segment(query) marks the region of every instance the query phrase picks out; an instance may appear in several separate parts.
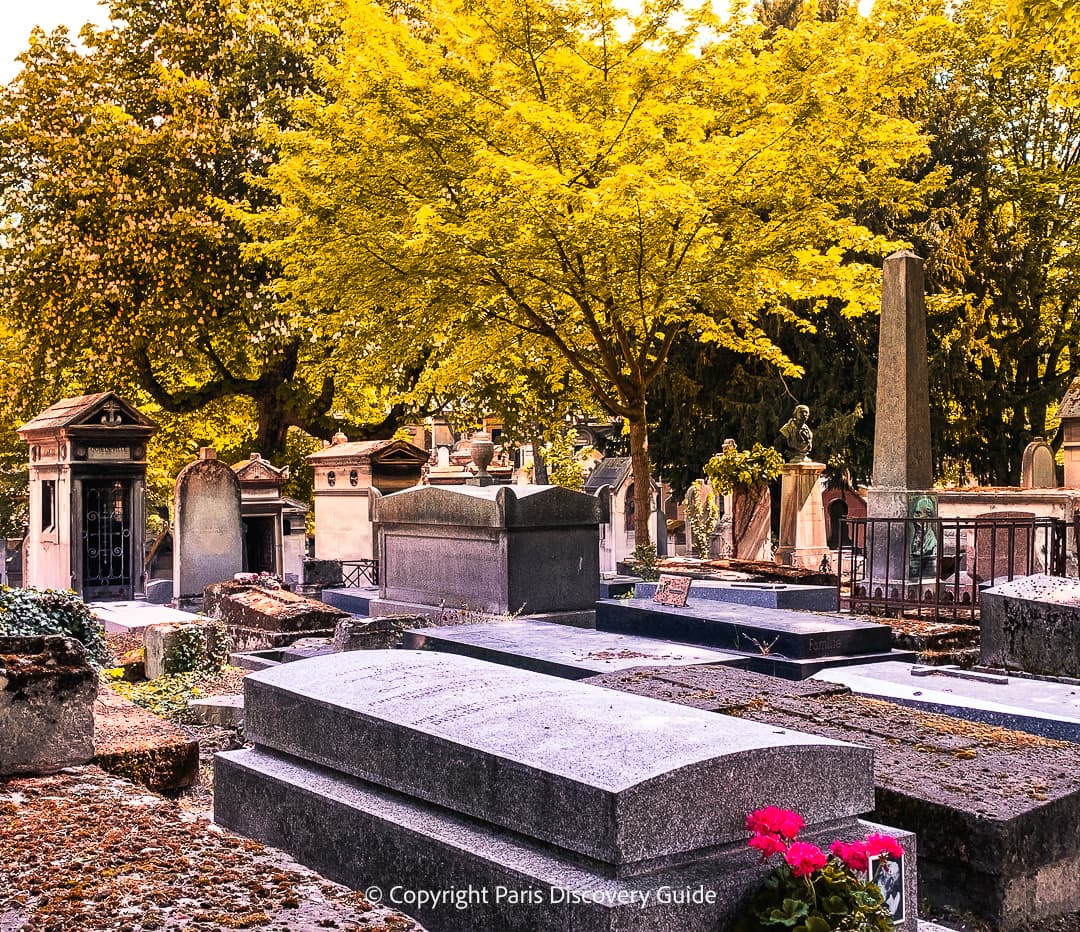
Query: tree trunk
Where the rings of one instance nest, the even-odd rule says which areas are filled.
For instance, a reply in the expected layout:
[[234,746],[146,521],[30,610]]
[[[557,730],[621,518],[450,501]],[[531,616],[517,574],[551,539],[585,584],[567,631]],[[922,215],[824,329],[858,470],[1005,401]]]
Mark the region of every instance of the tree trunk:
[[649,525],[652,502],[651,479],[651,468],[648,446],[648,429],[644,401],[636,409],[634,415],[628,419],[629,424],[630,448],[634,489],[635,523],[635,545],[652,545]]
[[535,440],[532,442],[533,456],[533,470],[532,483],[539,485],[546,485],[550,484],[547,462],[544,457],[543,453],[542,440]]

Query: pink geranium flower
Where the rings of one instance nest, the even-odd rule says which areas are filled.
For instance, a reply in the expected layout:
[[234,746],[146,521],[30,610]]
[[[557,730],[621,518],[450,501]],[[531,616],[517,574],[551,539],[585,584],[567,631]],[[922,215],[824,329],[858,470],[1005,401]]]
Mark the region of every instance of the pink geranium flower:
[[903,849],[892,836],[884,834],[869,834],[866,840],[866,847],[868,855],[873,856],[885,855],[896,860],[901,860],[903,855]]
[[830,846],[830,851],[843,862],[848,869],[857,873],[866,873],[868,869],[868,851],[866,842],[856,842],[848,844],[838,840]]
[[781,839],[776,834],[757,834],[748,841],[749,846],[761,852],[761,860],[764,861],[775,854],[787,852],[787,847]]
[[827,862],[827,857],[821,849],[814,845],[803,842],[795,842],[788,849],[784,855],[786,861],[792,869],[792,873],[797,877],[804,877],[825,866]]
[[803,818],[797,813],[772,806],[752,812],[747,816],[746,825],[747,829],[756,834],[766,834],[779,835],[790,840],[795,838],[805,825]]

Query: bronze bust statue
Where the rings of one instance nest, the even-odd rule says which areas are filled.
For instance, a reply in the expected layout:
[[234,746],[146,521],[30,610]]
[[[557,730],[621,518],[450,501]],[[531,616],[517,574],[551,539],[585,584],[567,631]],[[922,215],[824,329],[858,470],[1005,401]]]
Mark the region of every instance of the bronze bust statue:
[[808,406],[801,404],[795,407],[792,417],[781,427],[780,433],[783,443],[782,452],[787,462],[792,463],[809,462],[809,454],[812,450],[813,438],[813,433],[808,424],[810,410]]

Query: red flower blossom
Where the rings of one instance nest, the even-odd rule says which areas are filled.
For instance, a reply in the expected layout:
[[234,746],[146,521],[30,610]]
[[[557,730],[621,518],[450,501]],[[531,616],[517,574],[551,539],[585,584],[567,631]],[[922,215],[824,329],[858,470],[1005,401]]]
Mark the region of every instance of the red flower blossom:
[[779,853],[783,853],[787,851],[787,847],[784,843],[777,835],[769,834],[757,834],[747,843],[750,847],[760,851],[762,856],[760,860],[764,861],[773,855]]
[[795,838],[805,825],[803,818],[797,813],[771,806],[766,808],[754,811],[747,816],[746,825],[747,829],[756,834],[765,834],[780,835],[790,840]]
[[836,840],[830,847],[830,852],[840,859],[850,871],[858,873],[866,873],[868,869],[868,851],[866,842],[856,842],[849,844]]
[[885,855],[896,860],[901,860],[903,855],[903,849],[892,836],[884,834],[869,834],[866,840],[866,847],[868,855],[873,856]]
[[794,842],[784,854],[785,859],[790,866],[795,877],[804,877],[825,866],[828,857],[817,846],[803,842]]

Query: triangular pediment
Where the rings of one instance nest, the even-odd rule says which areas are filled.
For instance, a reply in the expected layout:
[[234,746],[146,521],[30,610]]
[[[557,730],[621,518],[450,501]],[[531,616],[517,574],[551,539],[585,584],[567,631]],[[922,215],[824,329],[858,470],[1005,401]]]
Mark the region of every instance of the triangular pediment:
[[287,467],[277,468],[269,461],[254,454],[250,459],[234,464],[232,468],[241,482],[259,482],[281,484],[287,477]]
[[397,440],[375,451],[371,455],[372,463],[382,466],[414,466],[421,465],[427,462],[429,458],[429,452],[404,440]]
[[157,429],[157,424],[144,415],[133,405],[112,391],[64,399],[52,405],[19,429],[19,434],[48,430],[56,430],[74,428],[112,429],[123,428],[138,428],[143,433],[150,433]]

